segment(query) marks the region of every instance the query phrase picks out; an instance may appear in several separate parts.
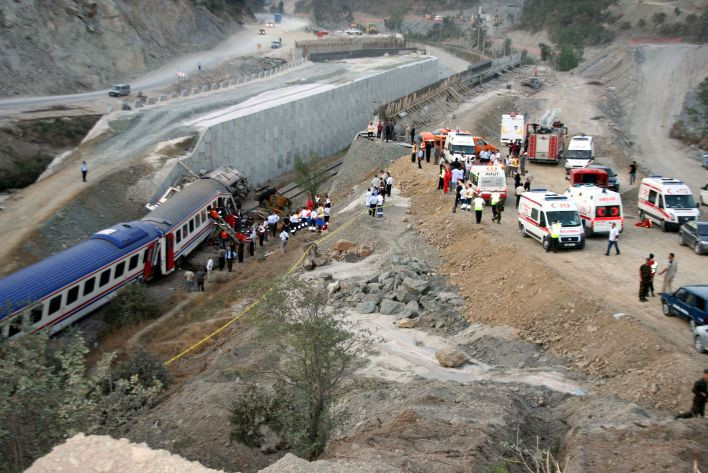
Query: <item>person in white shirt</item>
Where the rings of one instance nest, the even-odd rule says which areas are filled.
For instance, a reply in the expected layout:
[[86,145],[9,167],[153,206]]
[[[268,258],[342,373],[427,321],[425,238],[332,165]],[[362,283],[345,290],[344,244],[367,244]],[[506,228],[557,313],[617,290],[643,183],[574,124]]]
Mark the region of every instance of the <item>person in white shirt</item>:
[[464,175],[464,173],[461,169],[457,168],[456,168],[452,170],[451,181],[451,187],[455,189],[458,180],[463,179]]
[[377,206],[378,201],[378,197],[376,193],[372,193],[369,198],[369,210],[368,212],[371,217],[375,217],[376,206]]
[[520,185],[515,188],[516,201],[516,205],[515,208],[518,209],[521,197],[525,190],[524,186],[520,184]]
[[391,195],[391,194],[393,183],[393,177],[389,175],[386,179],[386,194],[389,198]]
[[471,170],[471,168],[473,165],[473,161],[472,159],[468,159],[465,164],[465,172],[463,178],[465,179],[469,179]]
[[372,194],[370,187],[366,192],[364,202],[364,206],[367,207],[369,206],[369,201]]
[[377,197],[376,210],[376,214],[377,218],[383,218],[383,208],[384,200],[383,195],[379,194]]
[[274,237],[276,236],[276,229],[277,223],[280,219],[278,215],[274,213],[271,213],[267,218],[267,223],[270,230],[271,235]]
[[212,258],[210,257],[207,262],[206,266],[207,276],[207,281],[211,283],[212,281],[212,271],[214,266],[214,262]]
[[618,239],[620,232],[619,228],[617,227],[616,223],[612,223],[611,228],[609,233],[608,244],[607,249],[605,255],[609,256],[611,248],[614,246],[617,255],[621,254],[618,246]]
[[465,211],[468,207],[467,203],[468,201],[467,193],[467,189],[463,184],[459,194],[460,209]]
[[284,229],[283,230],[280,234],[281,247],[281,251],[284,255],[285,254],[287,250],[286,249],[289,236],[288,232]]

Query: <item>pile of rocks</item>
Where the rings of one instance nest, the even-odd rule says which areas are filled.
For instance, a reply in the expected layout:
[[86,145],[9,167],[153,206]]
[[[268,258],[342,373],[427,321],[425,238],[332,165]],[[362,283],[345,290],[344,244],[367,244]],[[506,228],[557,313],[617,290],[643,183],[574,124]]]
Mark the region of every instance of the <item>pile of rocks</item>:
[[359,245],[348,240],[337,240],[333,245],[330,251],[320,253],[317,245],[313,245],[309,252],[307,257],[303,260],[302,264],[303,268],[309,271],[315,268],[329,264],[332,260],[353,263],[372,254],[373,248],[366,245]]
[[465,303],[455,289],[447,286],[443,277],[437,274],[431,266],[415,258],[404,256],[394,255],[390,260],[383,263],[380,273],[365,279],[353,279],[342,281],[328,281],[327,288],[334,308],[352,308],[362,314],[377,313],[394,316],[401,328],[426,327],[455,333],[465,328],[470,324],[458,313]]

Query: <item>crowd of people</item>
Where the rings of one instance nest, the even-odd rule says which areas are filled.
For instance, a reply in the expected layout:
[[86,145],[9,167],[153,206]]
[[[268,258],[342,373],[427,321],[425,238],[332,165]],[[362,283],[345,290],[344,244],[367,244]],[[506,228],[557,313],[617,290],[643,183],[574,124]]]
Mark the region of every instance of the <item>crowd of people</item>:
[[219,230],[215,232],[215,236],[212,242],[217,248],[216,263],[212,257],[195,271],[187,269],[184,275],[188,292],[201,292],[205,290],[205,283],[213,282],[213,271],[223,271],[232,272],[235,263],[243,263],[246,256],[254,257],[258,248],[263,248],[270,239],[278,239],[280,243],[280,250],[284,255],[287,251],[287,244],[291,237],[303,231],[321,233],[329,230],[332,206],[331,198],[326,194],[322,196],[318,195],[308,199],[305,206],[283,214],[273,211],[265,217],[251,223],[245,221],[240,209],[209,208],[209,215]]
[[386,197],[390,197],[393,185],[393,176],[387,171],[382,171],[374,176],[371,181],[371,185],[365,193],[364,204],[368,209],[368,214],[370,217],[383,218],[383,210]]

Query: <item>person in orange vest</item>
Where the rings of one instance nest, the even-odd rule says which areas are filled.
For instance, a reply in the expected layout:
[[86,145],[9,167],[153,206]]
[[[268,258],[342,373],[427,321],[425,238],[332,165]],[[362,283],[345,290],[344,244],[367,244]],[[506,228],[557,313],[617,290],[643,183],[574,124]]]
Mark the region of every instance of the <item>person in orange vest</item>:
[[212,218],[216,219],[214,220],[219,220],[220,217],[218,212],[217,212],[216,208],[212,208],[210,213]]
[[222,230],[220,234],[220,247],[222,248],[226,248],[227,243],[228,239],[228,235],[226,231],[224,230]]

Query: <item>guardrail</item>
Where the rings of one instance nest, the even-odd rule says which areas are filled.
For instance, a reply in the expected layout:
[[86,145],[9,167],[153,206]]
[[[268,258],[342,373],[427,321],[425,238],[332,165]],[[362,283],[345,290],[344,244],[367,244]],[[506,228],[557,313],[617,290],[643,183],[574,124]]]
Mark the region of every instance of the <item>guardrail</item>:
[[[261,79],[271,77],[276,74],[304,64],[308,60],[304,58],[300,58],[290,63],[268,69],[258,73],[213,83],[189,89],[185,89],[180,92],[173,92],[169,94],[162,94],[155,96],[147,96],[136,100],[131,104],[131,109],[135,110],[162,104],[166,102],[208,93],[215,90],[220,90],[238,86]],[[110,113],[117,110],[115,107],[109,107],[106,113]]]

